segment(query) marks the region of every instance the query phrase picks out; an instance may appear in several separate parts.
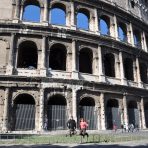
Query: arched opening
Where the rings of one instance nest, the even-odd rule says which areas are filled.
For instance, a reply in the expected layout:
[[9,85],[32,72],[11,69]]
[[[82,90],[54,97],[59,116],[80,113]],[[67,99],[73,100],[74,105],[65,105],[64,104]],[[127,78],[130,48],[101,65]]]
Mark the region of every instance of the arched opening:
[[48,16],[52,17],[48,20],[50,20],[51,24],[61,25],[65,26],[66,24],[66,7],[62,4],[57,3],[53,5],[50,13],[52,13]]
[[108,17],[104,15],[100,17],[100,22],[99,20],[100,24],[100,31],[101,35],[110,35],[110,21],[109,17]]
[[37,67],[38,58],[37,47],[35,43],[31,41],[24,41],[24,42],[20,44],[18,51],[18,55],[17,66],[19,68],[23,68],[36,69]]
[[121,125],[121,114],[119,110],[119,108],[118,101],[114,99],[111,99],[107,101],[106,110],[107,125],[107,129],[113,129],[113,125],[116,124],[119,129]]
[[96,130],[97,128],[97,111],[95,109],[95,103],[94,99],[89,97],[86,97],[82,99],[79,103],[79,113],[78,117],[79,115],[79,121],[82,117],[83,118],[87,121],[89,126],[88,129],[92,130]]
[[12,115],[12,120],[13,118],[12,124],[11,126],[12,130],[17,131],[24,131],[31,130],[35,129],[35,102],[34,98],[30,95],[26,94],[22,94],[18,96],[17,96],[15,100],[14,99],[14,103]]
[[134,44],[136,47],[141,48],[141,35],[139,31],[137,30],[133,30]]
[[135,101],[130,101],[128,105],[128,114],[129,124],[133,124],[134,126],[135,128],[135,126],[139,127],[139,112],[137,106],[137,102]]
[[67,103],[65,97],[64,97],[61,95],[55,95],[51,97],[50,96],[47,106],[47,119],[44,120],[47,120],[48,123],[47,126],[48,124],[47,129],[50,130],[60,130],[68,128],[66,127],[67,117]]
[[49,60],[49,67],[54,70],[61,70],[66,71],[66,59],[67,51],[65,46],[61,44],[55,44],[51,47],[50,51]]
[[110,53],[106,54],[104,56],[104,61],[105,75],[111,77],[115,77],[115,62],[114,55]]
[[82,49],[81,48],[79,55],[79,72],[92,74],[92,66],[93,54],[91,50],[86,48]]
[[143,83],[147,83],[147,68],[146,64],[142,63],[140,63],[140,74],[141,80]]
[[148,50],[148,39],[148,35],[146,35],[146,47],[147,49],[144,50]]
[[145,116],[146,127],[148,128],[148,102],[144,104],[144,108]]
[[133,63],[132,59],[127,58],[125,59],[124,60],[124,64],[123,62],[124,66],[124,75],[127,80],[132,80],[133,81],[134,80],[133,73]]
[[80,9],[77,14],[77,27],[78,29],[89,30],[89,20],[90,16],[89,18],[90,15],[88,11],[89,10],[81,9]]
[[119,23],[118,26],[118,36],[121,41],[127,42],[127,29],[125,24],[121,23]]
[[31,0],[27,0],[29,1],[26,1],[24,5],[23,16],[23,20],[26,21],[36,22],[40,22],[40,15],[41,9],[39,4],[38,1]]

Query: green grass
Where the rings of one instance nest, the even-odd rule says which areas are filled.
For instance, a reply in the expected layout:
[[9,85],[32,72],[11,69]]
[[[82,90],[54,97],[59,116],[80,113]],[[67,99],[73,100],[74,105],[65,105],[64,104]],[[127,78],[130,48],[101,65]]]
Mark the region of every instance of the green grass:
[[47,144],[64,143],[100,143],[107,142],[105,143],[112,142],[117,142],[132,141],[144,139],[148,139],[147,136],[129,135],[125,135],[127,136],[120,134],[122,135],[110,134],[99,134],[97,135],[90,135],[88,139],[88,141],[86,137],[85,138],[81,138],[79,135],[77,135],[70,137],[69,136],[67,137],[64,135],[53,135],[55,136],[47,135],[36,135],[30,136],[30,135],[22,137],[17,137],[15,140],[14,138],[12,139],[0,140],[0,144]]

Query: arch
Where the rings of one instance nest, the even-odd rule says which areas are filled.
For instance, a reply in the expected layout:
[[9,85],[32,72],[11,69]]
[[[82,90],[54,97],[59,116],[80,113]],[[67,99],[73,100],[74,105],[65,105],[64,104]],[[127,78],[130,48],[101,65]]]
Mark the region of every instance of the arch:
[[147,65],[144,63],[140,63],[140,74],[141,80],[143,83],[147,83]]
[[23,93],[25,94],[20,94],[15,98],[13,102],[14,102],[12,114],[12,124],[11,126],[12,130],[19,131],[19,130],[24,131],[31,130],[35,129],[35,101],[33,97],[31,95],[27,94]]
[[135,29],[136,30],[133,30],[134,44],[136,47],[141,48],[141,35],[140,31]]
[[106,76],[115,77],[115,59],[113,54],[112,53],[108,53],[104,55],[104,64],[105,74]]
[[139,111],[137,106],[137,102],[135,101],[129,101],[128,106],[128,114],[129,124],[133,124],[134,126],[138,126],[139,128]]
[[63,44],[57,43],[53,45],[52,45],[50,49],[49,62],[49,67],[54,70],[61,70],[66,71],[66,60],[67,50],[66,48]]
[[64,4],[60,3],[54,3],[51,8],[51,11],[48,13],[50,13],[49,17],[50,15],[49,21],[50,19],[51,24],[64,25],[65,27],[66,23],[66,6]]
[[77,20],[76,18],[77,22],[76,20],[77,24],[78,25],[76,25],[78,29],[89,30],[89,25],[90,13],[87,9],[83,8],[80,8],[78,11],[77,16]]
[[47,108],[45,117],[45,121],[47,121],[47,129],[50,130],[57,130],[66,129],[67,115],[67,105],[66,98],[64,96],[57,94],[52,96],[51,96],[48,101],[47,104]]
[[124,67],[124,75],[127,80],[132,80],[133,81],[134,80],[133,71],[133,60],[129,58],[125,58],[123,63]]
[[92,68],[93,56],[92,50],[87,48],[84,48],[80,50],[79,55],[79,72],[92,74],[93,72]]
[[22,42],[19,46],[18,52],[17,65],[18,68],[26,68],[33,69],[37,68],[38,56],[36,43],[32,41],[26,41]]
[[103,14],[100,18],[100,22],[99,20],[100,26],[100,31],[101,35],[110,35],[110,18],[108,16],[104,15]]
[[144,105],[144,109],[145,117],[146,126],[148,129],[148,103],[147,101]]
[[113,126],[114,124],[117,125],[118,128],[120,128],[121,124],[121,115],[119,111],[119,105],[118,100],[114,99],[109,99],[107,102],[106,107],[106,111],[107,125],[107,129],[113,129]]
[[120,22],[119,24],[118,22],[118,36],[121,41],[127,42],[127,29],[126,24]]
[[85,97],[81,99],[79,103],[78,114],[79,120],[79,122],[81,118],[83,118],[87,121],[89,126],[88,129],[92,130],[96,130],[97,128],[97,111],[95,109],[95,100],[93,98],[89,97]]
[[28,0],[24,2],[23,14],[23,18],[21,18],[25,21],[38,22],[40,22],[40,16],[41,10],[39,1],[35,0],[37,1],[30,0],[32,1],[28,1]]

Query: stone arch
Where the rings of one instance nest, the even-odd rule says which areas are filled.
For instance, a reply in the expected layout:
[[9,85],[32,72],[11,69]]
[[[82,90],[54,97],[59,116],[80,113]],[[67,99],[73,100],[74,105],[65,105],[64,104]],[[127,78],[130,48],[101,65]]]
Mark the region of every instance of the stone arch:
[[44,7],[44,3],[42,1],[38,0],[22,0],[21,3],[22,6],[26,6],[26,4],[38,3],[40,7]]
[[11,113],[12,118],[11,118],[12,120],[11,129],[17,131],[24,131],[31,130],[35,129],[35,111],[36,113],[35,106],[35,102],[36,104],[34,97],[32,97],[32,95],[25,93],[20,93],[22,94],[17,94],[13,101],[12,114]]
[[47,123],[47,129],[50,130],[57,130],[66,129],[66,124],[68,116],[67,113],[67,100],[63,95],[59,94],[53,94],[55,95],[51,95],[47,100],[48,100],[46,105],[47,105],[45,116],[45,123]]
[[87,48],[82,48],[79,52],[79,72],[92,74],[93,72],[93,51],[91,49]]
[[122,41],[127,42],[127,27],[125,23],[119,22],[118,23],[118,38]]
[[106,15],[102,14],[99,19],[100,26],[99,24],[100,28],[99,27],[101,34],[102,35],[110,35],[110,17]]
[[134,45],[139,48],[141,48],[141,32],[137,29],[133,29],[133,33],[134,41]]
[[107,129],[113,129],[113,125],[116,125],[119,129],[121,125],[121,116],[119,110],[119,101],[116,99],[108,99],[106,103],[106,113],[107,125]]
[[65,45],[60,43],[55,43],[57,44],[52,44],[54,45],[50,46],[49,62],[49,67],[54,70],[62,70],[66,71],[67,55],[66,57],[67,53],[67,50]]

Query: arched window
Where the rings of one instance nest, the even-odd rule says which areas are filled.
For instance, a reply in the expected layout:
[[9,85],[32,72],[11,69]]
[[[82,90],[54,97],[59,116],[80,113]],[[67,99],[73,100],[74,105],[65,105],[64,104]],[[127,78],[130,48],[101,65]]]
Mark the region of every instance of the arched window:
[[133,71],[133,63],[132,59],[127,58],[123,60],[125,61],[123,62],[124,66],[124,75],[127,80],[132,80],[133,81],[134,80]]
[[141,80],[143,83],[147,83],[147,68],[146,64],[142,63],[140,63],[140,74]]
[[49,16],[50,16],[50,20],[51,24],[62,25],[64,25],[65,27],[66,23],[66,9],[64,5],[60,4],[54,4],[52,7],[50,14],[51,13]]
[[80,50],[79,59],[79,72],[92,74],[92,62],[93,54],[91,50],[86,48]]
[[36,22],[40,22],[40,13],[41,11],[39,3],[36,1],[26,1],[25,5],[24,3],[25,8],[24,6],[23,17],[24,22],[25,21]]
[[78,29],[89,30],[89,12],[88,11],[84,9],[80,9],[78,12],[77,17],[77,27]]
[[106,54],[104,56],[104,61],[105,75],[111,77],[115,77],[115,62],[114,55],[110,53]]
[[49,61],[49,67],[54,70],[61,70],[65,71],[66,69],[66,59],[67,51],[65,46],[61,44],[56,44],[52,46],[50,50]]
[[141,48],[141,35],[139,31],[138,30],[134,30],[133,33],[134,41],[134,45],[139,48]]
[[119,23],[118,26],[118,36],[120,40],[126,42],[127,40],[127,29],[125,24],[121,23]]
[[101,16],[100,19],[100,31],[101,35],[110,35],[110,21],[109,17],[105,16]]
[[38,58],[37,47],[35,43],[31,41],[25,41],[19,45],[18,54],[17,67],[19,68],[23,68],[36,69],[37,67]]

